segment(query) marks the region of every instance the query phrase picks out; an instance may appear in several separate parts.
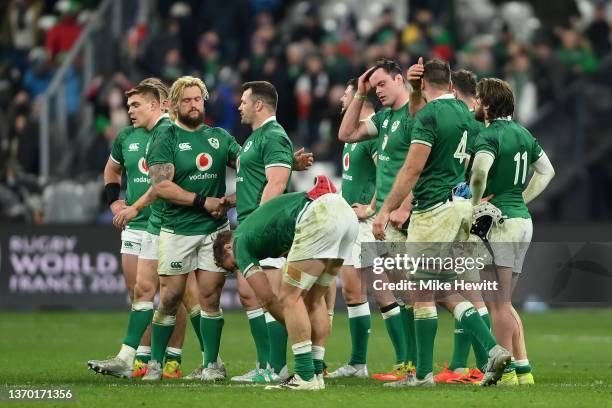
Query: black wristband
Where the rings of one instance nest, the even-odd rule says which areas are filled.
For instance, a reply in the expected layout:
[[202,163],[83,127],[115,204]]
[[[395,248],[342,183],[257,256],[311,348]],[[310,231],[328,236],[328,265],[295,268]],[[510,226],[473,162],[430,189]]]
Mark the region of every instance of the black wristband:
[[193,202],[193,206],[203,212],[207,212],[207,211],[204,206],[205,204],[206,197],[203,196],[197,193],[195,193],[194,201]]
[[110,206],[113,202],[119,199],[120,191],[120,184],[118,183],[109,183],[104,186],[104,188],[105,196],[107,204],[108,205]]

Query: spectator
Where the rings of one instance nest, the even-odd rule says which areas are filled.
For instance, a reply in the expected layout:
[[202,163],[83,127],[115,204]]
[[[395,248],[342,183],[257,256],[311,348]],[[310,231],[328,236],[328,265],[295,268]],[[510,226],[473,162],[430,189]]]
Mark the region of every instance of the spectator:
[[595,10],[594,19],[586,30],[586,35],[592,46],[595,54],[599,59],[608,54],[611,48],[610,39],[611,32],[610,25],[606,19],[605,8],[605,3],[599,1],[595,6]]
[[24,72],[27,66],[27,59],[29,51],[37,45],[39,32],[37,26],[38,20],[42,12],[43,5],[41,0],[12,0],[9,4],[2,25],[1,42],[8,47],[7,52],[7,56],[11,64],[19,69],[20,72]]
[[68,52],[77,40],[81,32],[82,28],[77,21],[77,14],[79,10],[79,4],[75,1],[61,0],[56,4],[56,8],[60,11],[61,15],[60,21],[52,28],[47,32],[46,37],[45,46],[53,63],[61,62],[63,55]]
[[327,107],[327,96],[329,89],[329,78],[324,69],[323,61],[321,56],[317,54],[312,54],[306,58],[306,71],[299,78],[296,84],[296,92],[298,108],[299,125],[301,136],[301,140],[304,146],[312,147],[319,137],[319,124],[324,117]]
[[575,79],[580,77],[585,74],[593,73],[597,68],[598,62],[587,41],[579,33],[572,29],[560,29],[559,34],[561,41],[561,45],[557,52],[560,59],[565,66],[571,79]]
[[537,112],[537,88],[533,80],[531,69],[530,57],[521,49],[517,49],[513,54],[509,64],[506,78],[512,88],[515,95],[515,117],[518,121],[527,126],[533,121]]
[[320,23],[317,7],[312,4],[308,4],[302,19],[301,23],[298,24],[291,36],[291,42],[308,42],[313,45],[319,46],[326,33]]

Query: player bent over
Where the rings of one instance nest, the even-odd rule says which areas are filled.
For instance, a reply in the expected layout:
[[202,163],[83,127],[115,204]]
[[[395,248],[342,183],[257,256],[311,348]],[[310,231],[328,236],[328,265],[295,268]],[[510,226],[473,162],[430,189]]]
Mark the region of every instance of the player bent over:
[[327,289],[336,276],[344,260],[350,256],[359,228],[355,213],[342,197],[334,193],[335,189],[327,177],[319,176],[319,184],[309,193],[298,192],[286,194],[272,199],[254,211],[233,233],[228,231],[219,234],[214,245],[215,262],[227,270],[238,270],[245,275],[262,272],[258,260],[270,257],[277,257],[288,252],[287,263],[283,269],[283,280],[279,296],[295,360],[295,374],[278,385],[265,387],[268,389],[313,390],[324,389],[323,364],[326,340],[329,334],[329,320],[324,299]]
[[[475,154],[471,184],[476,218],[480,207],[489,205],[499,212],[504,222],[491,224],[489,239],[493,257],[493,265],[486,266],[482,273],[483,279],[499,281],[499,296],[486,299],[487,307],[491,311],[494,334],[501,345],[512,351],[513,361],[502,377],[500,385],[526,385],[534,383],[526,350],[522,321],[511,303],[512,292],[516,285],[532,235],[532,221],[527,205],[543,191],[554,176],[555,172],[547,156],[529,131],[511,119],[514,109],[514,96],[507,82],[493,78],[486,78],[477,83],[477,101],[476,118],[488,124],[487,128],[482,130],[475,146]],[[528,168],[534,168],[534,175],[525,189]],[[483,195],[494,195],[489,203],[479,203]]]

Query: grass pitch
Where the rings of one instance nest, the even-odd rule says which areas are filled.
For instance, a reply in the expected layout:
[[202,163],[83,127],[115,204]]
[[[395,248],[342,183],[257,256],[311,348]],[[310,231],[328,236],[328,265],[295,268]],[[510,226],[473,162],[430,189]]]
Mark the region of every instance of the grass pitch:
[[[210,384],[178,380],[166,381],[160,384],[144,384],[138,380],[121,380],[87,371],[86,361],[113,355],[117,352],[126,326],[128,313],[0,313],[0,406],[136,407],[188,407],[192,406],[213,407],[318,407],[348,405],[352,407],[435,406],[472,406],[477,407],[500,406],[586,406],[595,407],[612,406],[612,309],[595,310],[558,310],[536,315],[523,315],[530,359],[537,385],[530,387],[491,388],[463,385],[450,385],[416,389],[384,389],[381,382],[373,380],[326,380],[327,390],[318,392],[296,392],[266,391],[260,386],[231,385],[227,383]],[[226,312],[221,351],[230,375],[242,374],[254,366],[255,351],[245,314]],[[374,313],[368,358],[369,373],[389,370],[393,361],[393,352],[379,313]],[[326,361],[332,370],[346,361],[350,352],[350,341],[346,314],[338,313],[334,319],[333,333],[327,347]],[[71,389],[75,398],[70,401],[7,401],[8,390],[19,388],[41,389],[46,388]],[[441,311],[437,338],[435,360],[441,364],[450,358],[452,350],[452,322],[450,314]],[[189,324],[183,356],[183,370],[186,374],[199,363],[200,356],[195,337]]]

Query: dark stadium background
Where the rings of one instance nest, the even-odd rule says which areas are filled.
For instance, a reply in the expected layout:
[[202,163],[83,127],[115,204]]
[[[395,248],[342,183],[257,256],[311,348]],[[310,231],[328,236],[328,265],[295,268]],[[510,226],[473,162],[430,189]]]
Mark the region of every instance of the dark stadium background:
[[[336,138],[340,119],[340,99],[347,79],[357,76],[378,57],[396,58],[406,69],[420,57],[448,59],[452,68],[471,68],[479,77],[496,76],[509,80],[517,97],[515,118],[531,130],[551,158],[557,174],[548,189],[530,206],[534,219],[535,241],[557,242],[546,248],[554,253],[540,282],[530,282],[519,300],[533,307],[611,301],[612,281],[606,246],[584,247],[579,242],[609,242],[612,229],[612,75],[611,33],[612,3],[586,0],[528,1],[458,0],[382,1],[348,0],[302,2],[274,0],[179,1],[115,0],[90,1],[10,0],[0,2],[0,309],[76,308],[127,308],[127,298],[124,291],[119,260],[119,233],[112,228],[111,216],[102,199],[102,172],[117,132],[128,123],[123,92],[147,76],[157,76],[169,83],[185,73],[202,77],[212,94],[206,105],[208,124],[228,129],[242,143],[250,131],[241,125],[236,107],[242,81],[265,79],[273,83],[279,91],[278,118],[297,146],[315,152],[316,163],[310,171],[292,175],[292,189],[306,189],[315,174],[328,174],[339,182],[341,144]],[[223,300],[226,308],[239,306],[231,282]],[[604,294],[589,298],[590,288],[596,287]],[[568,287],[578,293],[560,295]],[[227,185],[233,190],[232,176]]]

